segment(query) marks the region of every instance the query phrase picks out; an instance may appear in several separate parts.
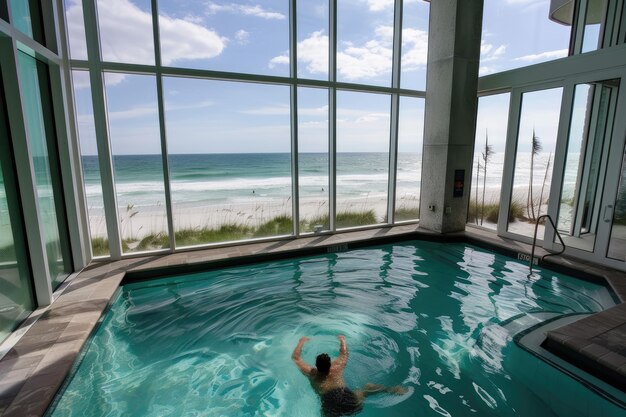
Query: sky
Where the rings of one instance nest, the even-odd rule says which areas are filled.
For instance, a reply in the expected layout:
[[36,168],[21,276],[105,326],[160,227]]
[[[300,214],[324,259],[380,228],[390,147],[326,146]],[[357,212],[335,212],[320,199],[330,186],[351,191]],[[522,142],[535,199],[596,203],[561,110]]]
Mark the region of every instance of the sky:
[[[288,0],[158,0],[162,62],[164,66],[205,69],[267,75],[288,76],[290,59],[288,49]],[[288,152],[290,148],[289,90],[287,86],[165,77],[164,82],[165,120],[169,153],[254,152]],[[569,39],[569,27],[547,20],[549,0],[485,0],[480,74],[484,75],[566,56]],[[337,13],[338,23],[337,81],[390,87],[394,0],[339,0]],[[111,144],[114,154],[143,154],[160,152],[155,76],[108,73],[105,78]],[[150,0],[97,0],[102,59],[106,61],[155,65]],[[388,151],[391,97],[386,94],[369,94],[338,91],[337,151]],[[297,3],[297,30],[298,77],[319,80],[328,80],[328,1],[304,0]],[[401,88],[425,90],[429,3],[422,0],[404,0]],[[303,152],[327,152],[328,90],[300,88],[298,106],[299,149]],[[96,154],[88,75],[84,72],[74,71],[74,81],[82,154]],[[423,128],[423,99],[406,98],[401,101],[402,124],[415,126],[402,132],[407,149],[421,152]],[[83,60],[87,57],[81,1],[66,0],[66,13],[72,59]],[[530,112],[533,126],[547,132],[553,122],[538,102]],[[489,105],[493,101],[492,111],[505,113],[506,100],[481,100],[478,116],[491,114]],[[492,127],[495,150],[503,150],[505,126]]]

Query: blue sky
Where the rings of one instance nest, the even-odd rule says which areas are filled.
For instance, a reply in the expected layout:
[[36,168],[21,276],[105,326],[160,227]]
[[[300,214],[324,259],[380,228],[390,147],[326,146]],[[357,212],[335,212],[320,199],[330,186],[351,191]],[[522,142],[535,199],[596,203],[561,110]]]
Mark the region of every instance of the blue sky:
[[[288,0],[159,0],[162,65],[269,75],[287,76],[289,68],[288,39]],[[287,87],[167,77],[164,81],[168,146],[170,153],[211,152],[289,152],[289,92]],[[549,0],[486,0],[480,71],[482,75],[536,63],[566,55],[570,28],[547,20]],[[337,79],[341,81],[386,86],[391,83],[391,43],[393,36],[393,0],[340,0],[338,4],[338,36]],[[160,153],[155,77],[148,75],[107,74],[105,78],[112,147],[115,154]],[[98,0],[103,60],[154,65],[150,0]],[[390,97],[386,95],[338,92],[338,150],[387,151]],[[328,80],[328,5],[326,1],[307,0],[298,2],[298,77]],[[427,46],[428,3],[421,0],[405,0],[401,84],[403,88],[424,90]],[[326,151],[327,111],[327,90],[301,94],[298,104],[301,151]],[[86,74],[76,73],[74,78],[83,154],[96,153]],[[80,0],[65,0],[72,59],[86,59],[86,52]],[[400,113],[422,118],[423,101],[406,99]],[[421,144],[423,123],[419,121],[402,134]],[[542,116],[541,108],[537,108],[535,126],[554,123]]]

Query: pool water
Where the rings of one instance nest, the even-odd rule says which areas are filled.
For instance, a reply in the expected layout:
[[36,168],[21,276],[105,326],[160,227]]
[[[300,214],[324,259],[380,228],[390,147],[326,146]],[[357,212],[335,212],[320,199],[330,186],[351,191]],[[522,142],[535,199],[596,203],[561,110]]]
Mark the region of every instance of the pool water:
[[[465,244],[448,244],[418,241],[231,268],[126,285],[86,347],[80,364],[48,414],[54,416],[320,416],[320,401],[289,358],[301,335],[312,338],[303,349],[303,358],[311,364],[321,351],[338,356],[338,333],[346,336],[350,355],[344,378],[355,389],[369,382],[408,387],[405,395],[384,394],[368,397],[360,416],[555,416],[548,399],[542,398],[519,378],[519,351],[506,324],[547,312],[555,316],[601,311],[611,302],[606,288],[545,270],[536,270],[534,277],[527,277],[529,267],[513,259]],[[541,361],[526,353],[529,364]],[[515,352],[515,364],[506,360]]]

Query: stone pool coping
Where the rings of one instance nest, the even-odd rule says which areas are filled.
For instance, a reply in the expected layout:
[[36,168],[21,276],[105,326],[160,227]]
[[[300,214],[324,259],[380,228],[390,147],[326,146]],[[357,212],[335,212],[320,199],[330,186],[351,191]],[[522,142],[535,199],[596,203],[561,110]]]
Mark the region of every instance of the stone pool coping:
[[[473,243],[514,256],[518,253],[530,254],[530,245],[494,236],[493,232],[471,227],[465,232],[442,235],[422,230],[415,224],[411,224],[331,234],[248,243],[235,246],[219,247],[168,254],[149,255],[114,261],[94,262],[74,277],[61,294],[50,306],[35,311],[17,333],[24,334],[0,361],[0,416],[43,416],[69,372],[81,349],[99,320],[122,281],[138,280],[161,275],[169,275],[275,259],[341,251],[358,247],[403,240],[416,239]],[[592,353],[593,364],[625,374],[626,368],[617,356],[625,357],[615,347],[623,349],[626,344],[626,303],[588,318],[600,317],[604,330],[598,334],[599,325],[585,325],[580,328],[569,328],[577,323],[557,329],[553,340],[567,350],[574,339],[590,340],[581,351]],[[577,276],[588,274],[605,279],[621,302],[626,301],[626,274],[594,265],[559,257],[551,258],[549,265]],[[600,351],[591,347],[590,343],[601,343],[610,352],[600,355]],[[539,257],[547,252],[539,250],[535,252]]]

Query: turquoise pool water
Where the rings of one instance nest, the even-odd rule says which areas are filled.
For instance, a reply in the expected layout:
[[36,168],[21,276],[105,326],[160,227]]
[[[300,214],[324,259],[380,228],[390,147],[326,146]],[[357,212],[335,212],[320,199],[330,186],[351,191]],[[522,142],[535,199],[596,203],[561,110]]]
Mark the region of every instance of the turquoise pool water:
[[[601,311],[609,301],[606,288],[545,270],[528,279],[528,265],[466,244],[447,244],[418,241],[231,268],[126,285],[91,340],[79,366],[49,414],[57,416],[320,416],[319,400],[289,357],[301,335],[311,337],[302,354],[310,364],[319,352],[338,355],[337,333],[346,335],[350,356],[345,374],[348,385],[356,388],[368,382],[406,386],[410,391],[404,395],[381,394],[368,398],[360,416],[556,416],[549,397],[543,396],[521,375],[540,361],[515,345],[510,324],[521,320],[531,323],[533,317]],[[600,402],[592,392],[581,386],[587,404]]]

